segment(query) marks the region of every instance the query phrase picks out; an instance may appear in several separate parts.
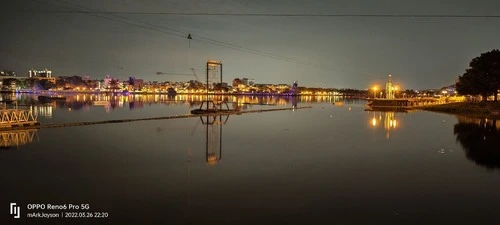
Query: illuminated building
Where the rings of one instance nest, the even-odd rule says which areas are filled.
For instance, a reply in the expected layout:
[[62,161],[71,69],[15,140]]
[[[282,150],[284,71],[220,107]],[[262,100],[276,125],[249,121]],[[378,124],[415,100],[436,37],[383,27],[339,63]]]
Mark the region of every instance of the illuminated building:
[[386,84],[386,99],[394,99],[395,97],[395,86],[393,84],[392,79],[392,75],[388,75],[389,79],[388,77],[388,82]]
[[105,78],[104,79],[104,88],[108,87],[109,86],[112,79],[110,75],[106,74]]
[[13,71],[6,70],[2,70],[1,72],[0,70],[0,76],[17,76],[15,72]]
[[52,77],[52,71],[51,71],[46,68],[43,70],[35,70],[33,69],[29,70],[29,78],[33,78],[41,80],[46,80],[50,81],[50,82],[55,84],[56,80],[55,77]]
[[44,70],[40,70],[38,71],[33,69],[29,70],[29,77],[31,78],[40,77],[51,78],[52,76],[52,71],[51,71],[46,68]]

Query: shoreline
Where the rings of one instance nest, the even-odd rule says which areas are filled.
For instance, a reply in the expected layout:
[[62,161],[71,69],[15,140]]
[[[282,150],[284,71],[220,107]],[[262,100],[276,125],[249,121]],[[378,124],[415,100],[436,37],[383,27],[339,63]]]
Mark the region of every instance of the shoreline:
[[500,102],[459,102],[457,103],[451,103],[435,105],[430,105],[415,107],[417,109],[434,112],[444,113],[449,114],[460,115],[478,118],[500,119]]
[[[12,93],[35,94],[46,94],[50,93],[62,95],[87,94],[104,94],[127,95],[169,95],[173,96],[178,95],[207,95],[206,93],[181,93],[171,94],[164,92],[157,92],[159,93],[151,92],[130,92],[126,93],[109,91],[66,91],[42,90],[38,91],[24,90],[18,91],[0,91],[0,93]],[[209,93],[208,95],[235,96],[262,96],[285,97],[291,97],[310,96],[333,97],[344,97],[364,99],[366,98],[364,96],[344,94],[324,94],[319,95],[315,94],[293,94],[271,93]]]

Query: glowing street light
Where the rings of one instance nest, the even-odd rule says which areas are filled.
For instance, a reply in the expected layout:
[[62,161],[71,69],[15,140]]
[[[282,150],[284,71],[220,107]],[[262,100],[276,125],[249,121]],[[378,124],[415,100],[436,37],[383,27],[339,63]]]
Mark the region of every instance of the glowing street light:
[[394,96],[397,97],[397,93],[399,89],[400,89],[398,85],[395,85],[393,88],[394,92]]
[[374,96],[374,98],[376,98],[376,94],[378,87],[377,86],[373,86]]

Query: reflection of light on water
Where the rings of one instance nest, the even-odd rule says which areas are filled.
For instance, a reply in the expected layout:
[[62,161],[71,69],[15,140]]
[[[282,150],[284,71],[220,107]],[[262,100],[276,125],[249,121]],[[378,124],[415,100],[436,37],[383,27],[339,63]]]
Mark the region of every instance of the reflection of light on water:
[[[89,109],[93,106],[105,106],[107,113],[117,107],[127,107],[128,103],[137,102],[141,104],[145,103],[174,104],[185,104],[191,107],[199,104],[208,98],[215,101],[224,101],[232,105],[236,109],[245,109],[254,105],[287,106],[297,107],[297,103],[320,102],[330,102],[342,105],[346,99],[339,96],[284,96],[268,95],[264,94],[260,95],[217,95],[195,94],[187,95],[179,94],[174,96],[163,94],[131,94],[125,95],[117,92],[115,93],[83,94],[67,95],[64,102],[56,102],[57,106],[61,105],[67,110],[67,106],[72,106],[72,111],[82,110],[82,106]],[[108,108],[104,102],[108,102],[112,105]],[[350,106],[347,110],[353,110]],[[82,104],[74,104],[76,103],[84,103]]]
[[24,145],[32,142],[33,141],[37,131],[36,129],[31,129],[27,130],[23,130],[1,131],[0,134],[0,146],[3,147],[10,147]]
[[47,118],[52,118],[53,108],[53,106],[51,105],[43,105],[39,106],[31,106],[30,108],[34,113],[35,115]]
[[395,120],[389,120],[389,128],[396,128],[397,124],[397,121]]
[[[373,112],[372,111],[373,115],[369,121],[372,127],[376,127],[380,124],[377,122],[380,121],[384,124],[384,128],[386,131],[386,138],[390,138],[390,131],[394,129],[398,129],[399,123],[395,117],[395,113],[393,112]],[[379,113],[378,118],[378,120],[376,114]],[[383,122],[382,119],[382,114],[384,114],[383,118]]]
[[387,131],[388,130],[392,128],[396,128],[396,124],[397,124],[395,117],[394,112],[385,112],[384,127]]
[[209,153],[208,157],[207,158],[206,162],[209,166],[213,166],[217,164],[219,160],[218,161],[217,155],[216,155],[213,153]]

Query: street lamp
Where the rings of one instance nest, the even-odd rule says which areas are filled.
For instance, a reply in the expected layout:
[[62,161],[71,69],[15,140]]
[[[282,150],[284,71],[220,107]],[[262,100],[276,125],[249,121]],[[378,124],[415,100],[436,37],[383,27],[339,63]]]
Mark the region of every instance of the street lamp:
[[398,87],[397,85],[393,87],[394,93],[394,97],[397,98],[397,93],[399,89],[399,85]]
[[377,86],[375,86],[373,87],[374,93],[374,100],[376,98]]

